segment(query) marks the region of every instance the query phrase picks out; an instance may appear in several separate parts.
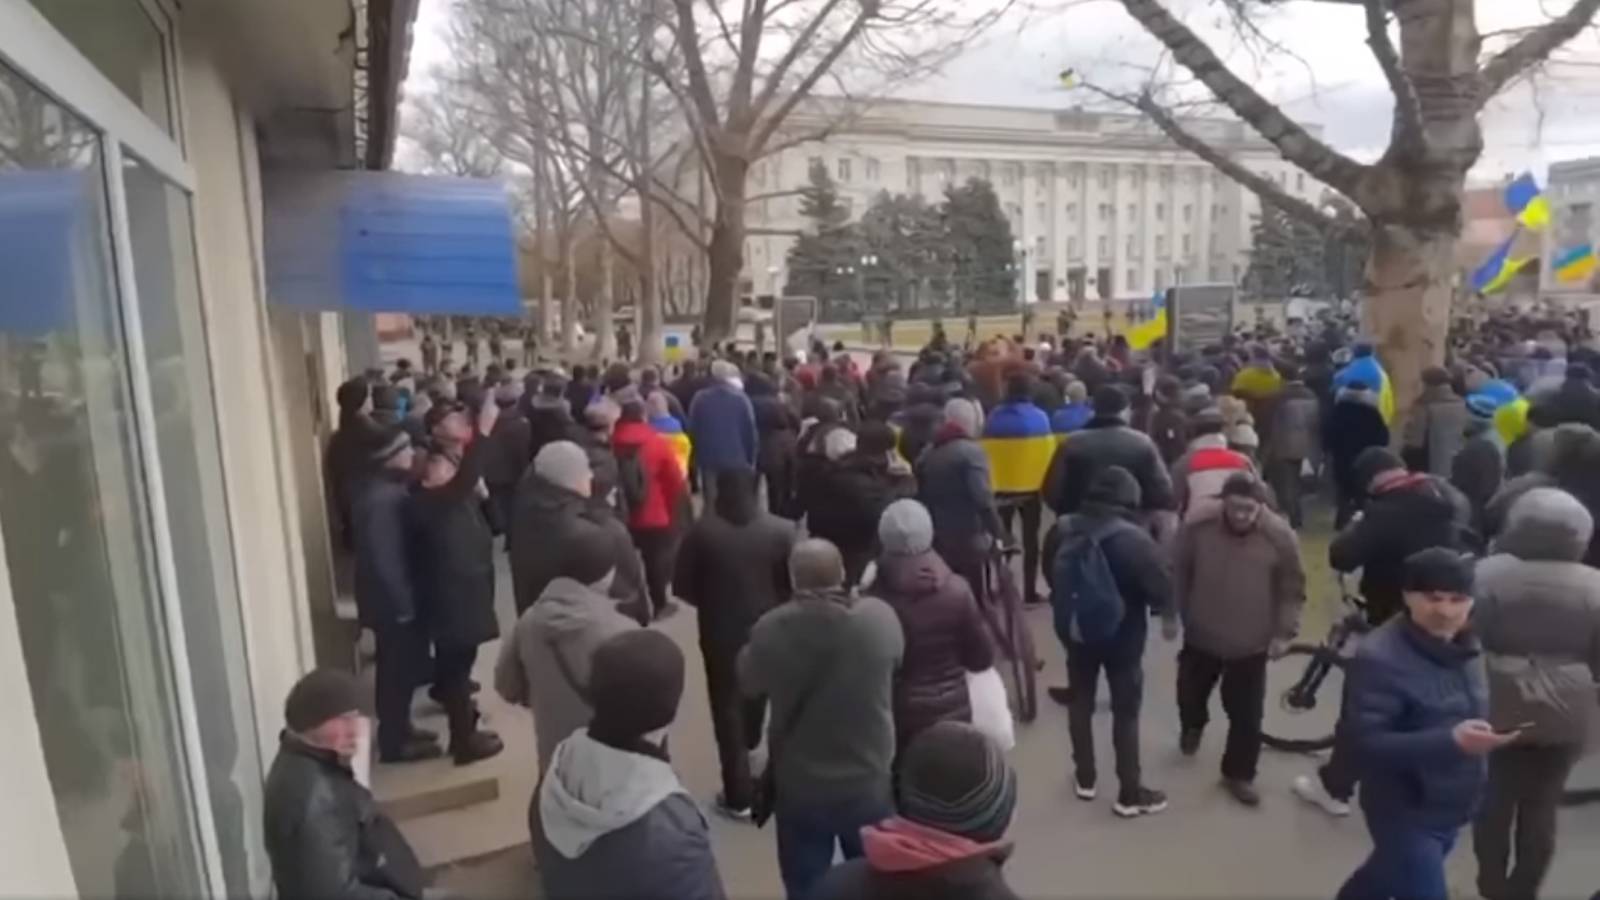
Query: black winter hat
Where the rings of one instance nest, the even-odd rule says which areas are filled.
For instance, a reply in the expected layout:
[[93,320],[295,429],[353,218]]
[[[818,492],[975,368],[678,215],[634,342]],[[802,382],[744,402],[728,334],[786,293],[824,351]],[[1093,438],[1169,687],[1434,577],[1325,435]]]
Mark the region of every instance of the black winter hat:
[[586,585],[599,581],[617,567],[617,548],[611,536],[598,526],[584,525],[573,536],[561,546],[561,563],[557,574]]
[[367,381],[362,378],[353,378],[340,385],[336,392],[337,404],[342,411],[353,412],[359,409],[368,399],[370,389]]
[[910,821],[986,844],[1002,839],[1013,817],[1017,796],[1017,777],[1000,748],[991,738],[969,724],[944,720],[920,732],[903,752],[899,774],[898,807],[900,814]]
[[1443,547],[1433,547],[1415,553],[1405,559],[1404,590],[1419,592],[1444,592],[1470,595],[1474,579],[1474,563],[1471,557]]
[[671,638],[656,630],[638,629],[625,631],[610,638],[595,649],[590,662],[589,697],[593,710],[589,731],[598,739],[616,741],[630,740],[670,725],[676,716],[685,681],[685,662],[683,654]]
[[336,669],[320,668],[307,673],[291,689],[285,701],[285,724],[289,731],[297,733],[308,732],[330,720],[351,712],[369,713],[370,709],[366,692],[358,680],[348,673]]
[[1095,391],[1092,400],[1093,409],[1096,416],[1108,416],[1117,415],[1126,410],[1129,404],[1127,395],[1119,388],[1113,385],[1105,385]]
[[1101,469],[1094,474],[1084,496],[1085,501],[1119,507],[1130,510],[1137,509],[1142,501],[1142,491],[1136,478],[1126,469],[1120,466],[1111,465]]
[[1361,451],[1352,462],[1352,474],[1358,487],[1365,492],[1375,477],[1387,471],[1406,468],[1401,458],[1384,446],[1371,446]]

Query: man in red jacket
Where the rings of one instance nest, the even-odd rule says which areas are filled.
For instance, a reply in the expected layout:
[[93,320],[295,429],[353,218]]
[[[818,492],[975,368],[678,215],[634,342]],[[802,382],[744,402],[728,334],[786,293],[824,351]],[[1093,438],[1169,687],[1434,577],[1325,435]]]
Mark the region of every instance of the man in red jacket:
[[644,401],[632,385],[613,393],[612,397],[622,411],[612,434],[612,449],[618,464],[618,499],[634,542],[642,558],[653,615],[658,621],[676,610],[668,596],[678,531],[676,524],[686,509],[686,478],[676,459],[671,445],[646,421]]

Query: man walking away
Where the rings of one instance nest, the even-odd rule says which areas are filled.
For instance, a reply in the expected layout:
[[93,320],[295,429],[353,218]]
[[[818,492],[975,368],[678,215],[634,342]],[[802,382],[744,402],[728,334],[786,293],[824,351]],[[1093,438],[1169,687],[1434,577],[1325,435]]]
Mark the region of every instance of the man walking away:
[[1298,530],[1303,525],[1302,482],[1307,462],[1315,470],[1320,457],[1322,404],[1316,394],[1305,383],[1299,370],[1291,367],[1287,372],[1287,379],[1270,413],[1269,438],[1264,454],[1266,479],[1276,495],[1278,506],[1286,515],[1291,526]]
[[1241,472],[1255,474],[1255,466],[1249,457],[1229,447],[1225,433],[1226,422],[1221,410],[1210,408],[1200,412],[1191,419],[1192,438],[1189,449],[1173,465],[1171,474],[1178,514],[1184,523],[1203,518],[1214,518],[1220,511],[1221,504],[1220,489],[1233,475]]
[[776,820],[779,865],[789,900],[803,900],[831,864],[837,847],[848,860],[862,855],[860,828],[884,819],[891,811],[891,765],[895,751],[891,687],[904,650],[902,631],[893,611],[879,598],[856,595],[844,588],[844,565],[838,550],[826,541],[810,538],[797,544],[790,556],[789,571],[794,593],[792,600],[768,612],[757,622],[738,661],[739,684],[747,696],[768,696],[773,709],[768,742],[775,773],[773,811]]
[[530,808],[530,828],[544,896],[552,900],[588,900],[602,897],[635,900],[723,900],[725,895],[711,847],[708,823],[677,777],[667,752],[667,732],[676,716],[684,685],[684,656],[670,638],[656,631],[634,630],[610,638],[593,652],[589,690],[594,704],[593,721],[560,744]]
[[437,743],[415,731],[411,719],[411,700],[429,658],[425,628],[418,618],[419,609],[404,521],[414,463],[414,451],[405,432],[393,426],[368,458],[378,471],[366,479],[357,491],[352,512],[356,539],[355,595],[362,625],[373,630],[376,642],[377,745],[382,762],[403,762],[433,758],[442,755]]
[[[1568,776],[1581,755],[1597,715],[1594,684],[1600,683],[1600,572],[1581,563],[1595,524],[1587,509],[1571,495],[1553,488],[1534,488],[1515,502],[1494,554],[1477,565],[1474,586],[1473,628],[1482,642],[1488,665],[1490,720],[1500,732],[1534,721],[1516,743],[1489,756],[1487,796],[1475,824],[1473,845],[1478,859],[1478,893],[1487,900],[1530,900],[1536,896],[1556,849],[1557,808]],[[1548,684],[1550,693],[1535,688]]]
[[645,405],[637,391],[630,386],[618,391],[613,397],[620,406],[619,420],[612,434],[612,449],[616,456],[619,475],[619,497],[627,512],[628,529],[643,561],[652,616],[659,621],[676,611],[668,596],[682,513],[686,510],[686,478],[676,459],[671,445],[645,421]]
[[1452,461],[1462,448],[1470,415],[1464,399],[1455,392],[1451,385],[1449,372],[1441,367],[1430,367],[1423,372],[1424,388],[1405,424],[1403,458],[1410,469],[1443,478],[1449,478]]
[[1017,793],[1016,774],[997,745],[981,732],[966,723],[940,722],[921,733],[903,753],[897,789],[898,815],[862,829],[864,858],[846,862],[829,870],[812,895],[813,900],[893,900],[897,898],[939,898],[943,900],[1018,900],[1019,896],[1006,883],[1001,869],[1012,849],[1003,839],[1014,815]]
[[731,469],[720,474],[716,505],[692,525],[678,552],[673,583],[675,593],[698,611],[699,642],[704,661],[713,727],[724,785],[716,801],[718,810],[736,819],[749,819],[754,788],[748,754],[760,743],[766,706],[765,697],[748,698],[740,691],[736,662],[755,622],[789,596],[788,558],[798,533],[793,523],[758,508],[753,472]]
[[424,876],[415,852],[369,792],[353,775],[351,765],[365,730],[363,688],[352,675],[334,670],[317,669],[302,677],[291,689],[285,703],[285,729],[264,786],[264,839],[278,896],[336,900],[418,900],[424,895]]
[[1355,470],[1355,461],[1359,455],[1370,448],[1387,448],[1390,438],[1389,428],[1379,408],[1379,396],[1363,382],[1355,381],[1339,391],[1324,425],[1324,444],[1328,452],[1337,496],[1336,528],[1344,528],[1359,509],[1367,488]]
[[[1142,664],[1150,616],[1156,613],[1169,620],[1173,615],[1171,578],[1165,556],[1149,533],[1135,523],[1140,503],[1138,483],[1124,468],[1113,466],[1101,470],[1092,482],[1078,513],[1063,517],[1046,541],[1056,633],[1065,647],[1070,681],[1069,726],[1075,765],[1074,793],[1082,800],[1093,800],[1098,790],[1093,727],[1100,673],[1104,670],[1111,697],[1112,735],[1119,789],[1113,812],[1124,817],[1158,813],[1167,807],[1166,795],[1143,784],[1140,760],[1139,727],[1143,682]],[[1098,626],[1083,627],[1089,618],[1101,613]]]
[[716,475],[723,471],[738,469],[752,470],[756,468],[758,442],[753,408],[741,385],[737,367],[723,359],[711,364],[712,382],[693,397],[689,405],[689,427],[696,460],[707,502],[714,505]]
[[1017,374],[1007,378],[1005,402],[996,407],[984,423],[982,446],[989,459],[996,497],[1012,501],[1000,514],[1005,534],[1010,537],[1014,511],[1020,514],[1022,534],[1024,602],[1029,605],[1036,604],[1040,546],[1041,492],[1056,446],[1049,418],[1033,401],[1033,382],[1027,374]]
[[778,393],[771,380],[764,375],[753,374],[748,381],[747,390],[752,402],[758,433],[758,469],[765,484],[768,509],[775,515],[794,518],[797,441],[801,422],[793,409]]
[[1266,507],[1259,482],[1250,474],[1235,474],[1222,488],[1222,515],[1185,524],[1179,533],[1175,569],[1177,607],[1184,629],[1184,644],[1179,656],[1178,695],[1181,729],[1180,748],[1184,755],[1195,755],[1209,717],[1209,697],[1220,679],[1223,707],[1229,718],[1229,731],[1222,763],[1223,785],[1234,799],[1248,807],[1259,806],[1260,798],[1254,784],[1260,752],[1268,659],[1281,655],[1297,632],[1300,612],[1305,602],[1305,581],[1296,535],[1281,518]]
[[997,513],[987,456],[975,439],[982,431],[982,411],[974,401],[955,397],[945,404],[944,418],[931,447],[924,452],[916,467],[917,499],[926,507],[934,523],[935,547],[942,559],[968,582],[979,601],[983,602],[983,569],[991,542],[1003,540],[1005,531]]
[[487,440],[488,448],[483,461],[483,479],[489,491],[495,518],[492,524],[507,534],[505,547],[510,548],[509,530],[513,512],[516,486],[531,459],[532,427],[518,409],[520,397],[513,383],[506,383],[495,388],[494,401],[499,409],[499,416]]
[[614,635],[637,628],[639,624],[621,613],[608,593],[616,570],[616,546],[609,536],[590,526],[565,540],[559,573],[543,590],[535,603],[521,615],[508,640],[503,641],[495,672],[495,689],[507,702],[531,709],[537,741],[539,771],[545,771],[558,743],[590,722],[590,657],[595,648]]
[[1167,468],[1152,439],[1129,426],[1130,409],[1127,394],[1115,385],[1107,385],[1094,392],[1094,416],[1081,431],[1075,432],[1061,444],[1054,457],[1043,488],[1043,502],[1059,515],[1077,512],[1089,485],[1100,468],[1115,465],[1125,469],[1139,481],[1143,508],[1147,512],[1170,510],[1174,505],[1172,485]]
[[1446,900],[1450,895],[1443,868],[1461,827],[1473,818],[1486,781],[1485,756],[1518,740],[1517,732],[1500,733],[1483,717],[1488,714],[1487,691],[1479,643],[1467,628],[1473,604],[1472,560],[1446,548],[1432,548],[1410,556],[1405,562],[1404,611],[1363,639],[1350,668],[1343,714],[1362,783],[1360,801],[1374,850],[1337,893],[1337,900],[1404,898],[1408,900]]

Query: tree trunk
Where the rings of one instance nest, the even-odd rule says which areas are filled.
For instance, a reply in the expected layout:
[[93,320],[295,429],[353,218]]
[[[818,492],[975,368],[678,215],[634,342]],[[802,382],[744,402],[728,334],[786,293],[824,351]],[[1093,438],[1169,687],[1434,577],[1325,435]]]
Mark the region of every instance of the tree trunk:
[[642,364],[659,365],[664,357],[662,302],[658,286],[659,276],[656,255],[657,237],[654,231],[654,215],[651,201],[641,193],[641,239],[640,254],[642,261],[639,271],[639,297],[636,303],[638,330],[635,349],[637,361]]
[[1393,439],[1398,440],[1402,423],[1422,389],[1422,370],[1443,364],[1453,291],[1452,282],[1456,236],[1451,232],[1381,224],[1374,227],[1372,253],[1367,264],[1363,322],[1364,330],[1375,338],[1379,357],[1390,378],[1396,403],[1396,418],[1391,427]]
[[744,267],[743,246],[746,234],[745,211],[745,194],[748,163],[740,157],[718,152],[714,158],[714,168],[719,188],[717,211],[707,255],[708,272],[706,290],[704,339],[709,342],[722,342],[735,336],[739,298],[739,280]]
[[595,336],[592,349],[592,357],[597,361],[614,360],[616,355],[615,325],[613,321],[615,253],[608,239],[601,238],[597,240],[600,257],[599,280],[594,299],[593,329]]
[[577,300],[576,263],[573,256],[574,246],[569,222],[568,226],[563,232],[561,243],[560,254],[563,261],[563,290],[561,304],[562,350],[569,357],[577,352],[577,321],[579,314],[579,308]]

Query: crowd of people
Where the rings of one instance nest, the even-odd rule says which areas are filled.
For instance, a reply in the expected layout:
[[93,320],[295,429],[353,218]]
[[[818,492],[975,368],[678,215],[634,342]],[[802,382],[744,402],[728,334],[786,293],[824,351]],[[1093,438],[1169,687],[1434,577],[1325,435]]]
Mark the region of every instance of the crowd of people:
[[[1336,531],[1327,562],[1359,576],[1368,624],[1350,667],[1333,754],[1323,767],[1294,779],[1292,792],[1333,816],[1349,815],[1358,791],[1374,850],[1339,892],[1340,898],[1445,898],[1444,859],[1470,823],[1484,898],[1535,897],[1555,851],[1555,806],[1595,722],[1600,668],[1600,391],[1591,384],[1600,358],[1573,320],[1503,316],[1454,328],[1446,367],[1428,369],[1397,434],[1397,398],[1377,355],[1336,318],[1232,337],[1195,353],[1135,355],[1124,341],[992,339],[967,352],[936,336],[908,366],[886,351],[863,367],[839,345],[794,357],[715,346],[666,375],[651,367],[518,367],[510,360],[461,374],[435,359],[353,379],[339,389],[340,423],[327,452],[327,482],[341,542],[352,555],[360,621],[376,635],[376,751],[385,763],[440,757],[446,749],[412,720],[412,694],[425,687],[447,712],[449,755],[467,766],[503,750],[478,719],[471,674],[479,647],[501,636],[495,609],[495,552],[508,553],[517,621],[501,642],[492,689],[533,714],[540,784],[529,804],[529,834],[546,897],[722,898],[707,822],[676,776],[666,738],[683,696],[685,657],[653,624],[693,606],[722,778],[716,812],[757,826],[773,820],[778,867],[789,898],[1014,897],[1002,873],[1018,780],[995,733],[978,725],[972,684],[1005,653],[992,622],[999,603],[1045,604],[1066,653],[1068,682],[1049,691],[1067,709],[1077,798],[1099,797],[1093,722],[1101,673],[1109,684],[1118,817],[1160,814],[1169,804],[1140,768],[1144,662],[1150,622],[1177,645],[1179,750],[1200,754],[1215,691],[1228,720],[1218,783],[1240,805],[1255,807],[1269,664],[1296,638],[1308,589],[1298,533],[1320,508],[1305,499],[1331,485]],[[268,788],[268,848],[284,896],[420,897],[416,860],[349,773],[353,724],[370,707],[349,678],[319,670],[295,688]],[[1001,597],[987,569],[1014,550],[1022,557],[1019,597]]]

